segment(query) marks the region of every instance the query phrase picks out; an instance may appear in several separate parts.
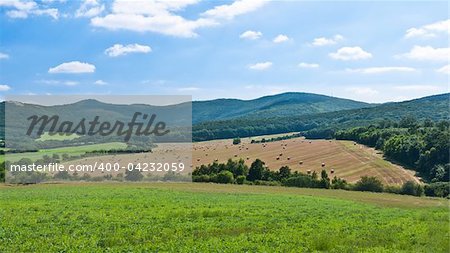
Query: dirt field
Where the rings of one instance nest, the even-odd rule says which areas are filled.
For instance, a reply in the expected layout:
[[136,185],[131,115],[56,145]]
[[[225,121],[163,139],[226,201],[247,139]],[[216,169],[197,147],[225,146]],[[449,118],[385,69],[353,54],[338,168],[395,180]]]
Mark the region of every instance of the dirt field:
[[[253,144],[251,144],[251,138],[245,138],[240,145],[232,145],[232,140],[222,140],[203,142],[193,144],[193,162],[194,168],[199,165],[211,163],[215,160],[219,162],[226,162],[228,158],[237,159],[243,158],[249,166],[257,158],[264,161],[269,168],[273,170],[277,170],[282,166],[287,165],[294,171],[300,171],[305,173],[315,171],[319,173],[322,169],[326,169],[331,177],[337,176],[345,179],[350,182],[355,182],[365,175],[378,177],[386,184],[401,184],[406,181],[411,180],[419,182],[418,178],[414,177],[414,172],[406,170],[400,166],[391,163],[383,159],[381,155],[376,150],[348,141],[324,140],[306,140],[302,138],[297,138],[281,141]],[[334,173],[330,173],[333,169]]]

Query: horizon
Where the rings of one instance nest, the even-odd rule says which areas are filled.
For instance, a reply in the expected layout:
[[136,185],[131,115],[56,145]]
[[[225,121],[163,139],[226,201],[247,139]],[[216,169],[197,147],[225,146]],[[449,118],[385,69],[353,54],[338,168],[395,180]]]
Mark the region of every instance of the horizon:
[[[12,95],[69,95],[73,94],[112,95],[126,94],[191,95],[196,102],[223,98],[249,100],[286,92],[307,92],[371,103],[399,102],[449,92],[450,65],[446,56],[450,55],[448,2],[360,2],[263,1],[249,0],[223,1],[145,1],[127,2],[122,0],[106,1],[98,0],[76,1],[53,0],[37,1],[13,0],[0,3],[0,19],[2,30],[0,49],[0,97]],[[164,24],[152,23],[151,20],[158,20]],[[125,16],[132,22],[122,21]]]

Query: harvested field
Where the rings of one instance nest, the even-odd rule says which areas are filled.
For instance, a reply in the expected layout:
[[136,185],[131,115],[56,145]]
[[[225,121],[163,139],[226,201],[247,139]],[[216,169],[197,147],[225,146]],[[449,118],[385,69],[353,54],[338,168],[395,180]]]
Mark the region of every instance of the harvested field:
[[220,140],[194,143],[193,148],[193,161],[194,167],[214,162],[226,162],[229,158],[236,159],[244,159],[247,165],[250,165],[254,160],[258,158],[264,161],[271,170],[277,170],[282,166],[288,165],[293,171],[300,171],[306,173],[315,171],[319,173],[324,168],[331,177],[337,176],[345,179],[350,182],[356,182],[362,176],[375,176],[379,178],[386,184],[393,185],[397,185],[409,180],[419,182],[418,178],[414,176],[414,172],[407,170],[400,166],[391,163],[383,159],[382,155],[373,149],[350,141],[322,140],[306,140],[303,138],[296,138],[287,140],[263,143],[251,144],[251,138],[245,138],[240,145],[232,145],[232,140]]

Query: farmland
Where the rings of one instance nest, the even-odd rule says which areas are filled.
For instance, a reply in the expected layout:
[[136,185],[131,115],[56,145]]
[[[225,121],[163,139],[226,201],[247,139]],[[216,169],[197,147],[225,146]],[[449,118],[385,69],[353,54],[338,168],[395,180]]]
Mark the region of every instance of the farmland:
[[[375,150],[349,141],[323,140],[306,140],[302,138],[295,138],[287,140],[262,143],[251,143],[251,140],[260,140],[264,137],[258,137],[254,138],[246,138],[238,145],[232,145],[232,140],[219,140],[195,143],[193,146],[193,161],[194,167],[204,164],[211,163],[215,161],[224,163],[228,158],[237,159],[244,159],[247,165],[250,165],[254,160],[258,158],[264,161],[270,170],[277,170],[282,166],[288,166],[294,171],[300,171],[306,173],[310,171],[320,172],[322,169],[326,169],[330,174],[331,169],[335,172],[331,175],[343,178],[350,182],[355,182],[363,176],[375,176],[382,180],[384,184],[391,185],[398,185],[410,180],[419,182],[419,179],[414,176],[414,172],[407,170],[402,167],[389,162],[383,159],[382,155]],[[264,136],[267,138],[276,136]]]
[[449,221],[448,216],[448,200],[382,194],[313,189],[181,183],[121,184],[44,184],[29,186],[0,186],[0,252],[53,252],[108,251],[112,252],[135,251],[168,251],[175,252],[210,251],[225,252],[260,251],[303,252],[320,251],[343,252],[369,251],[374,252],[390,251],[403,252],[448,252]]

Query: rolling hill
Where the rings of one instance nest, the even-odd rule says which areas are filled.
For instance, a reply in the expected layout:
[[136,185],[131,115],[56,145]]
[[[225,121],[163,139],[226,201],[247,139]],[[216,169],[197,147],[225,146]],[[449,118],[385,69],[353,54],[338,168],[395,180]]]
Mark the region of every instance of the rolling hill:
[[368,106],[370,107],[313,114],[298,114],[290,116],[268,116],[259,118],[249,117],[241,117],[228,120],[221,120],[205,122],[194,125],[193,130],[193,135],[194,141],[198,141],[239,137],[244,137],[260,135],[304,131],[331,129],[339,129],[349,127],[364,126],[378,122],[382,120],[398,120],[404,117],[411,116],[419,120],[430,119],[435,121],[444,120],[449,120],[449,104],[450,94],[446,93],[402,102],[388,103]]
[[221,99],[206,101],[193,101],[193,124],[215,120],[224,120],[244,117],[257,119],[262,117],[266,118],[275,117],[293,116],[322,113],[343,110],[371,107],[375,105],[362,102],[316,94],[295,92],[289,92],[276,95],[266,96],[251,100],[225,99]]

